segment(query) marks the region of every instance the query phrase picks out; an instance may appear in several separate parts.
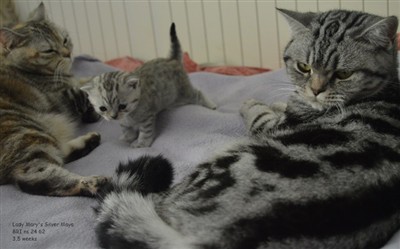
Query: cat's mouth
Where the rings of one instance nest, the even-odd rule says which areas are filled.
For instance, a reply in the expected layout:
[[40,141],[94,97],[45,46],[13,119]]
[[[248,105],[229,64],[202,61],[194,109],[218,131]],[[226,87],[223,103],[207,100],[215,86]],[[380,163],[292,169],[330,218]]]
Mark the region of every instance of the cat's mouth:
[[323,110],[326,104],[325,98],[327,93],[326,92],[322,92],[316,95],[307,87],[304,92],[305,98],[312,108],[319,110]]
[[123,113],[119,113],[115,114],[111,114],[103,115],[104,119],[108,120],[106,121],[111,121],[115,120],[118,121],[124,118],[125,114]]

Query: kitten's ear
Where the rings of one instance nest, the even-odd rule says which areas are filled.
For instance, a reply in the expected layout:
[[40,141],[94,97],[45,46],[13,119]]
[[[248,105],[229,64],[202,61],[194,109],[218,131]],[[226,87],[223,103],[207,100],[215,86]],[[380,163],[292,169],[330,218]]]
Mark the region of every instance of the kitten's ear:
[[398,24],[398,20],[396,16],[390,16],[384,19],[377,22],[371,26],[366,29],[364,32],[355,39],[362,40],[366,40],[371,43],[377,46],[381,47],[390,48],[395,41]]
[[316,13],[310,12],[304,13],[287,10],[285,9],[281,9],[277,8],[277,9],[286,19],[291,29],[294,34],[297,34],[309,31],[307,27],[315,16],[316,16]]
[[128,79],[127,83],[130,88],[136,89],[139,85],[139,78],[135,77],[132,77]]
[[42,21],[47,19],[46,11],[43,2],[41,2],[37,8],[30,13],[29,18],[30,21]]

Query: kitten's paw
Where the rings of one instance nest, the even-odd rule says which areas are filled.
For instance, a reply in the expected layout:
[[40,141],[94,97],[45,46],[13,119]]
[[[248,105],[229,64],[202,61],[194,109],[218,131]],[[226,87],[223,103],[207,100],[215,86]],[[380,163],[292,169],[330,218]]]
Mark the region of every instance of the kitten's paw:
[[80,191],[81,195],[86,196],[94,196],[98,193],[99,189],[105,185],[109,182],[110,182],[111,178],[103,176],[90,176],[88,177],[83,177],[83,178],[80,182]]
[[135,140],[134,142],[130,144],[130,147],[135,148],[143,148],[150,147],[152,143],[152,142],[143,141]]

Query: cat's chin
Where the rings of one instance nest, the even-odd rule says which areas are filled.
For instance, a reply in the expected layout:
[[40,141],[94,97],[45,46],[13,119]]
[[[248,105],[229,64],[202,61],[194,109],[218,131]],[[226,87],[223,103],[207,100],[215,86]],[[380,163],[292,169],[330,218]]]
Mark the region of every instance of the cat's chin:
[[315,99],[311,100],[309,100],[311,99],[307,100],[307,103],[314,109],[319,110],[317,111],[321,111],[325,109],[326,109],[326,105],[325,107],[322,103],[318,102],[319,101]]

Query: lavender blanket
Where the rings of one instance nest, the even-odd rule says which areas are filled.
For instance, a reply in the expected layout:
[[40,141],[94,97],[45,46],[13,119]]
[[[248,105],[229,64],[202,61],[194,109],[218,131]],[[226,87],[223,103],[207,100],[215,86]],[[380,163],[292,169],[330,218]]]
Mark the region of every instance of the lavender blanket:
[[[119,124],[111,122],[101,121],[95,124],[82,126],[79,132],[98,131],[102,136],[102,144],[87,156],[64,166],[71,171],[83,175],[111,175],[119,162],[134,159],[144,154],[155,155],[162,154],[173,162],[175,169],[175,181],[177,182],[192,171],[195,165],[213,156],[216,152],[225,148],[246,136],[246,132],[238,111],[242,102],[247,99],[252,98],[258,99],[268,103],[285,99],[290,92],[286,84],[288,80],[284,71],[280,70],[274,72],[245,77],[219,75],[208,73],[194,73],[190,75],[193,85],[202,91],[219,106],[216,111],[210,110],[200,106],[190,105],[162,112],[157,121],[157,137],[151,148],[133,149],[118,140],[120,133]],[[94,230],[94,222],[95,218],[92,208],[96,203],[94,199],[83,197],[72,197],[64,198],[37,196],[25,194],[10,185],[0,186],[0,229],[1,233],[0,242],[0,249],[93,249],[97,248]],[[78,76],[87,76],[96,75],[103,72],[116,70],[90,57],[80,56],[75,59],[73,71]],[[383,249],[400,249],[400,231],[393,238]]]

